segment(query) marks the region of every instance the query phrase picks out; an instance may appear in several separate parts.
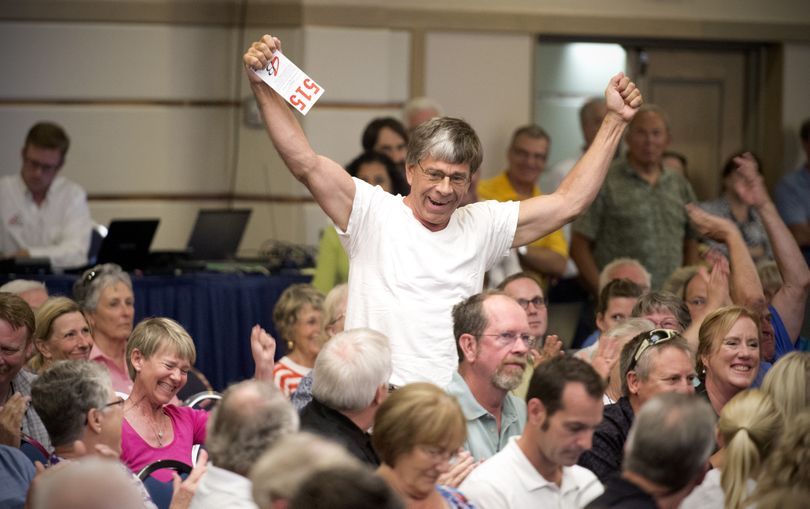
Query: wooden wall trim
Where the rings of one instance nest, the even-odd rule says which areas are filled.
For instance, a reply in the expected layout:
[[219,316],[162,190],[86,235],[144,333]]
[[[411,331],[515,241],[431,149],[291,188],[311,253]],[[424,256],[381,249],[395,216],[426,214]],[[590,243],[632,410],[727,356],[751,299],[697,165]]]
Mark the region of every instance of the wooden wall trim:
[[88,195],[88,202],[133,201],[237,201],[267,203],[315,203],[314,199],[310,196],[275,195],[271,194],[241,193],[140,193],[113,194],[92,193]]
[[122,22],[265,27],[331,26],[336,27],[382,28],[409,30],[513,32],[564,35],[568,36],[629,37],[699,40],[777,42],[810,42],[810,22],[798,19],[796,23],[748,22],[713,20],[675,19],[668,17],[614,17],[531,12],[466,11],[443,9],[353,6],[349,5],[302,5],[300,1],[290,0],[278,2],[252,2],[248,0],[206,0],[163,2],[139,0],[73,0],[69,2],[54,0],[3,0],[0,4],[0,21]]

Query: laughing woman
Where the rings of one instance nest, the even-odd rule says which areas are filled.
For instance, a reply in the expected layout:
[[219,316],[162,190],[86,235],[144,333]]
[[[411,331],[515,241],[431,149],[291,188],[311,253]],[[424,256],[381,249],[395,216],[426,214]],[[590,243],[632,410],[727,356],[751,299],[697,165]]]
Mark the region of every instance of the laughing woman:
[[757,315],[740,306],[729,306],[714,311],[705,318],[699,329],[699,345],[697,354],[698,364],[698,372],[703,378],[703,385],[696,391],[708,399],[716,414],[720,415],[723,407],[738,393],[750,387],[756,377],[760,362],[759,319]]
[[324,340],[322,327],[323,295],[310,284],[296,284],[289,287],[283,292],[273,310],[273,318],[277,331],[287,345],[287,354],[274,365],[274,380],[276,385],[288,398],[295,392],[301,380],[311,371]]

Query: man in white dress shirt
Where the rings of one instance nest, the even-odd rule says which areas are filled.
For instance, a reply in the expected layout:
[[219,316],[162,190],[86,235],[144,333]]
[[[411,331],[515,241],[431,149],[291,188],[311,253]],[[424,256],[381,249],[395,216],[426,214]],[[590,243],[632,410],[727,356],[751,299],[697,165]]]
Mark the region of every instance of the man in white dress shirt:
[[505,448],[473,471],[459,488],[478,509],[530,507],[582,508],[603,492],[603,486],[592,472],[575,464],[581,454],[590,448],[593,432],[602,419],[602,404],[603,380],[587,362],[569,356],[561,356],[542,363],[537,367],[531,381],[527,395],[528,416],[523,435],[512,438]]
[[0,258],[48,258],[52,266],[57,269],[81,267],[87,263],[92,224],[85,192],[79,185],[59,175],[69,146],[69,140],[62,127],[48,122],[39,122],[29,130],[22,151],[22,168],[19,175],[0,177]]

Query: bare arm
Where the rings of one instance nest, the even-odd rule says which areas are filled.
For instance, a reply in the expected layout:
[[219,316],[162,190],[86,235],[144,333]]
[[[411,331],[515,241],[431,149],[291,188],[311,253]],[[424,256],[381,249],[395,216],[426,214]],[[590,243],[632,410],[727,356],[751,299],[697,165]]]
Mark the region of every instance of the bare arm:
[[261,40],[253,43],[243,56],[247,77],[262,114],[268,134],[279,154],[292,174],[306,186],[318,204],[337,226],[343,230],[347,228],[355,191],[355,185],[348,173],[337,163],[314,152],[298,122],[284,100],[250,70],[254,69],[258,70],[267,66],[274,52],[280,49],[280,39],[265,34]]
[[735,189],[743,201],[756,208],[768,235],[774,256],[783,279],[783,285],[773,297],[771,304],[778,312],[792,341],[798,337],[802,326],[806,301],[810,287],[810,271],[795,239],[781,218],[764,185],[763,179],[756,169],[756,162],[749,153],[734,159],[738,166],[738,173],[743,177],[735,183]]
[[596,196],[603,182],[625,128],[643,102],[640,91],[636,87],[622,72],[611,79],[605,93],[608,108],[608,112],[592,144],[554,193],[535,197],[521,201],[518,223],[512,247],[522,246],[558,229],[584,212]]
[[579,271],[580,276],[591,293],[596,295],[598,291],[599,270],[597,266],[593,255],[592,240],[575,231],[572,236],[570,251],[571,258],[573,259]]

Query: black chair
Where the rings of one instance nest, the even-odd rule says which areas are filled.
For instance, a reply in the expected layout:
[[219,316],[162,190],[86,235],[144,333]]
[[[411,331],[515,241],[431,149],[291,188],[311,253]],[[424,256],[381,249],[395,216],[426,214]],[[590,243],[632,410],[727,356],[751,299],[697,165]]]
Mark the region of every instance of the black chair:
[[188,475],[191,471],[192,467],[185,463],[175,460],[167,459],[154,462],[146,466],[138,472],[138,477],[143,483],[154,503],[158,509],[168,509],[170,505],[173,494],[173,482],[163,482],[151,476],[153,472],[163,469],[168,469],[176,471],[183,477]]
[[214,389],[208,380],[202,372],[192,366],[188,373],[187,381],[183,388],[178,392],[177,397],[182,401],[187,399],[192,396],[205,391],[214,392]]

